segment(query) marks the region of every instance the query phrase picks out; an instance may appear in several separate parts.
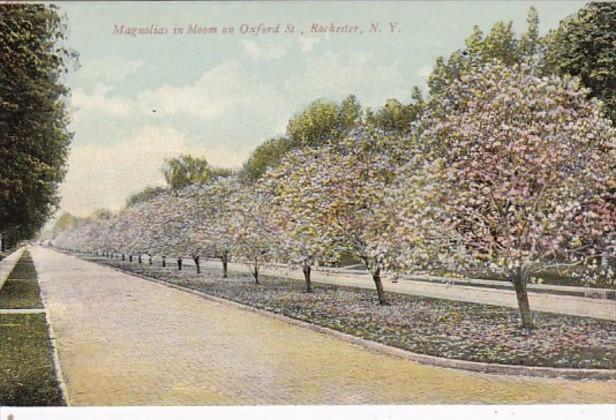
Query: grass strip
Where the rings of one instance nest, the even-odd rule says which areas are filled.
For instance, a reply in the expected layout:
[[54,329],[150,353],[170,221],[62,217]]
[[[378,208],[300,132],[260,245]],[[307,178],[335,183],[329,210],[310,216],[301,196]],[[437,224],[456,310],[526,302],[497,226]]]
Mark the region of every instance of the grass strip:
[[37,279],[37,274],[28,251],[25,251],[22,256],[13,269],[4,285],[0,291],[0,309],[18,309],[43,308],[43,305],[40,294],[40,288]]
[[48,333],[48,328],[44,314],[12,315],[0,315],[0,406],[56,406],[65,405],[56,376],[51,353],[51,345]]
[[376,305],[376,295],[373,290],[316,283],[315,293],[304,293],[302,281],[262,275],[263,285],[255,285],[249,274],[232,272],[229,279],[220,279],[220,272],[205,268],[200,276],[187,270],[180,271],[141,264],[89,257],[89,259],[214,295],[377,342],[419,353],[461,360],[518,365],[569,368],[585,368],[616,369],[616,322],[583,317],[534,312],[536,328],[531,332],[519,328],[518,310],[505,307],[393,293],[387,293],[390,306]]

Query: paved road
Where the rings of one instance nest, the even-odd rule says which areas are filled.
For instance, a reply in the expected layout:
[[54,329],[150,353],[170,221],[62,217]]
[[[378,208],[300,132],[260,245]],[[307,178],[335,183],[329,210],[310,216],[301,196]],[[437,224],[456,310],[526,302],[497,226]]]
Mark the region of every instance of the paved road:
[[[408,294],[463,301],[490,304],[514,308],[518,307],[514,291],[458,285],[451,285],[404,279],[395,283],[385,280],[385,290]],[[548,312],[590,317],[616,321],[616,301],[581,297],[529,292],[530,305],[533,310]],[[340,285],[374,289],[374,284],[368,274],[343,273],[330,271],[315,271],[311,272],[313,281]],[[278,275],[303,280],[303,275],[300,269],[296,270],[277,268],[263,268],[260,273],[265,274]],[[239,263],[229,263],[229,269],[234,271],[247,272],[251,271],[247,265]],[[220,262],[210,260],[201,265],[220,269]],[[193,262],[186,259],[185,263],[190,266]]]
[[503,377],[425,366],[405,360],[373,352],[316,332],[160,285],[95,264],[39,247],[33,247],[32,252],[57,338],[60,361],[72,405],[173,405],[262,404],[499,403],[616,402],[616,381],[574,381],[538,378]]

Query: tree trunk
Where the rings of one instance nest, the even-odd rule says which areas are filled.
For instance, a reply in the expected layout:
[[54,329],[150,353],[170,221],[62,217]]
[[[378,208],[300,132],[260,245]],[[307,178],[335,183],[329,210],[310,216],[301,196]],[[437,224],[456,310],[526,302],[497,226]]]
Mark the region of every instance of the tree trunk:
[[308,293],[312,293],[313,291],[312,285],[311,282],[311,268],[310,264],[306,263],[305,263],[302,268],[303,273],[305,278],[306,288],[306,292]]
[[142,264],[142,257],[140,253],[138,256],[138,263],[141,264]]
[[122,261],[125,261],[125,255],[126,254],[122,253]]
[[195,263],[196,267],[197,274],[199,274],[201,273],[200,266],[200,257],[198,256],[194,256],[193,259]]
[[149,265],[152,265],[153,263],[152,255],[148,255],[149,259]]
[[224,252],[222,256],[220,257],[222,262],[223,268],[223,274],[222,278],[228,278],[228,256],[227,252]]
[[386,305],[387,303],[385,296],[381,277],[380,272],[380,268],[376,268],[372,273],[372,277],[375,284],[378,298],[380,306],[381,305]]
[[166,256],[162,256],[162,267],[166,267]]
[[515,288],[519,311],[520,312],[521,320],[522,327],[529,330],[534,328],[529,302],[527,291],[527,278],[521,275],[518,275],[511,280]]
[[177,263],[178,269],[180,272],[182,269],[182,257],[178,257],[177,259]]
[[129,262],[132,262],[133,260],[133,256],[131,255],[129,255]]
[[256,284],[260,284],[259,278],[259,274],[258,259],[255,259],[254,263],[253,272],[253,274],[252,272]]

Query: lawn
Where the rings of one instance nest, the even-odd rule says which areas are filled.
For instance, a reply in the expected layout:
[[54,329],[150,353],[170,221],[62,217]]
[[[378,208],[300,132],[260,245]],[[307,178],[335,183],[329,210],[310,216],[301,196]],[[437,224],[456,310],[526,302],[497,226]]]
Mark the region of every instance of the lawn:
[[616,322],[588,318],[535,312],[536,329],[531,333],[520,329],[517,310],[504,307],[388,293],[389,306],[376,305],[376,294],[372,290],[321,284],[316,283],[315,294],[304,293],[302,281],[263,276],[263,286],[255,285],[249,274],[231,273],[230,279],[221,279],[219,271],[206,269],[199,276],[192,270],[178,271],[174,269],[98,258],[91,259],[151,277],[192,288],[213,295],[270,311],[370,340],[419,353],[463,360],[532,366],[544,366],[568,368],[616,368]]
[[[60,389],[52,360],[51,345],[45,314],[0,314],[0,406],[56,406],[65,404]],[[29,255],[26,250],[0,291],[0,309],[43,308],[35,269]]]
[[40,295],[40,290],[35,269],[28,252],[26,250],[13,269],[4,285],[0,291],[0,309],[15,309],[42,308],[43,306]]
[[2,337],[0,344],[0,406],[52,406],[65,405],[57,382],[50,352],[50,344],[47,325],[44,314],[0,315],[0,337]]
[[20,259],[13,269],[10,275],[9,274],[9,279],[29,279],[36,278],[36,271],[33,263],[28,251],[24,251]]

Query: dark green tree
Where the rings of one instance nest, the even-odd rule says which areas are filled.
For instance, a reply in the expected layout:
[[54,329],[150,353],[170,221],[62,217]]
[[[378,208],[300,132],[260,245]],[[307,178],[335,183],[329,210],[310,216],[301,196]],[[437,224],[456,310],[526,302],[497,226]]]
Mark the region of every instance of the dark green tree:
[[76,54],[65,47],[63,42],[67,36],[66,24],[53,5],[37,4],[12,4],[0,4],[0,163],[0,229],[6,246],[6,239],[13,243],[33,236],[57,208],[59,199],[58,187],[65,175],[68,150],[72,137],[67,128],[68,123],[66,101],[69,91],[62,81],[62,77],[77,60]]
[[287,131],[287,136],[290,140],[293,148],[298,147],[311,147],[316,148],[328,142],[336,142],[345,137],[355,125],[362,118],[361,106],[354,95],[350,95],[339,104],[331,101],[319,100],[312,102],[305,110],[291,118],[288,124]]
[[73,229],[77,227],[82,223],[83,223],[83,219],[77,217],[68,212],[64,211],[57,219],[54,224],[52,228],[52,234],[55,235],[61,232]]
[[412,101],[405,105],[395,98],[388,99],[383,107],[374,112],[367,110],[365,117],[366,123],[389,133],[407,134],[411,132],[412,123],[418,119],[424,106],[424,103],[421,92],[418,87],[414,87],[412,93]]
[[213,169],[205,159],[201,158],[197,158],[190,155],[183,155],[166,160],[162,170],[166,181],[169,187],[173,191],[178,191],[190,185],[200,185],[212,181],[214,177]]
[[276,137],[266,141],[258,146],[244,164],[241,173],[241,178],[246,181],[253,182],[260,178],[265,173],[269,167],[275,166],[281,159],[292,147],[291,142],[287,137]]
[[240,174],[244,182],[254,182],[262,176],[268,168],[277,165],[284,155],[292,149],[303,147],[317,148],[327,143],[338,142],[348,134],[362,119],[362,108],[355,95],[349,95],[339,104],[333,101],[317,100],[313,102],[302,111],[289,120],[286,136],[274,137],[259,145],[244,164]]
[[142,190],[138,192],[133,194],[127,199],[125,207],[128,208],[142,202],[146,202],[154,198],[162,193],[166,191],[166,188],[158,186],[147,186]]
[[458,79],[463,75],[469,72],[472,67],[478,64],[497,61],[509,66],[524,63],[529,65],[535,71],[539,71],[538,62],[542,48],[542,41],[539,36],[538,28],[539,20],[536,9],[531,6],[527,18],[528,30],[518,38],[512,29],[512,22],[496,22],[488,33],[484,34],[478,26],[474,26],[470,35],[465,41],[465,48],[454,51],[448,59],[438,56],[433,71],[428,80],[429,91],[432,96],[444,93],[452,81]]
[[546,38],[545,64],[548,71],[562,75],[567,74],[580,77],[583,84],[591,90],[591,95],[603,101],[606,106],[606,114],[612,121],[616,122],[616,3],[607,3],[593,2],[588,4],[573,15],[561,21],[558,29],[550,32]]

